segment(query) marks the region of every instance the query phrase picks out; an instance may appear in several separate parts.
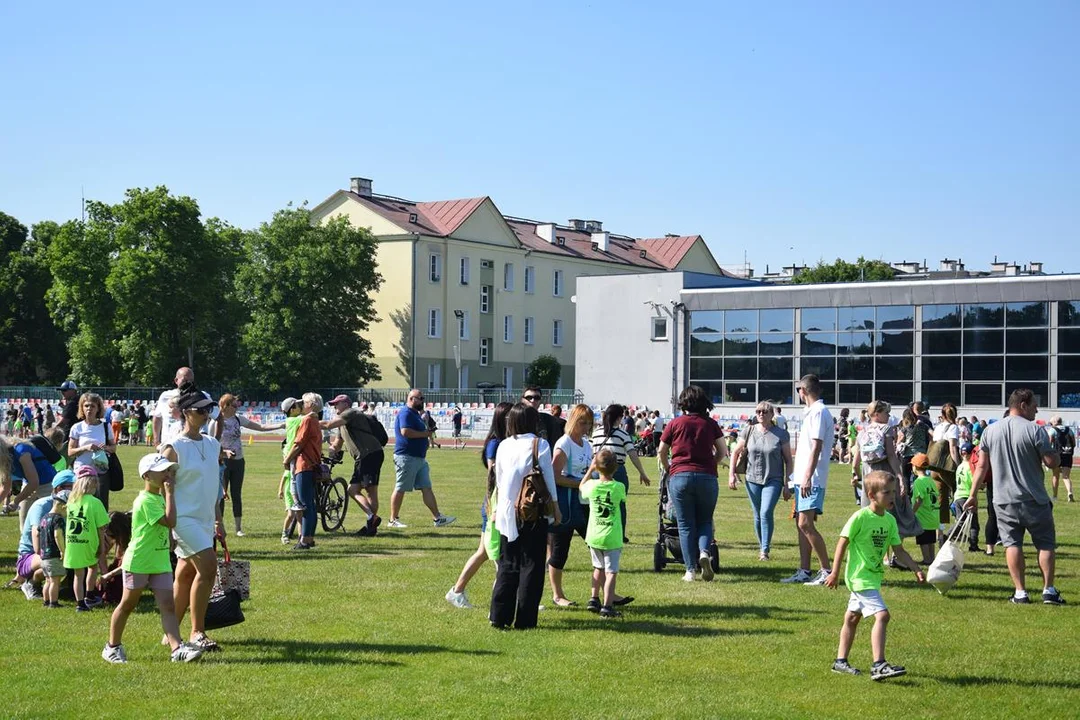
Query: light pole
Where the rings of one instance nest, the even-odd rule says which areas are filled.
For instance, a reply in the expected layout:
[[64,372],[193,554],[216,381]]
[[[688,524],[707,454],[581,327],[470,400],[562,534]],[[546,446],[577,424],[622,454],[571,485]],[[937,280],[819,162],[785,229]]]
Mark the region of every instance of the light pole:
[[[460,343],[453,346],[454,356],[457,374],[457,387],[459,399],[462,391],[461,353]],[[461,327],[464,317],[464,311],[455,308],[454,313],[455,317],[458,321],[458,327],[459,343],[461,338],[465,335]]]

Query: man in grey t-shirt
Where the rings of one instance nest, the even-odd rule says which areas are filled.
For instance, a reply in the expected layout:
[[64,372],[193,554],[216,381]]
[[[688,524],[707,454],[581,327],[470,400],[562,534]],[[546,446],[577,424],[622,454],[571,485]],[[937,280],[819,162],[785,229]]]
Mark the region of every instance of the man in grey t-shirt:
[[1033,422],[1039,409],[1031,389],[1017,389],[1009,397],[1009,415],[988,427],[983,433],[980,446],[980,461],[974,475],[970,497],[964,509],[977,511],[977,493],[989,475],[994,487],[993,500],[1000,537],[1006,549],[1006,559],[1015,590],[1011,602],[1021,604],[1030,603],[1024,584],[1025,562],[1023,551],[1023,538],[1026,530],[1031,536],[1032,543],[1038,551],[1038,560],[1044,579],[1043,604],[1062,605],[1064,601],[1054,586],[1056,537],[1051,501],[1045,489],[1043,464],[1052,470],[1060,465],[1060,456],[1053,447],[1044,429]]

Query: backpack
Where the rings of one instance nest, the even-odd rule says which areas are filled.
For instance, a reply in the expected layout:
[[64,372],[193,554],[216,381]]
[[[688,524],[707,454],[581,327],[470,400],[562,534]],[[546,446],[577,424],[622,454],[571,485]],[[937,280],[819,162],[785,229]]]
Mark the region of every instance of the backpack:
[[388,442],[388,435],[384,427],[378,419],[373,415],[366,415],[371,433],[379,443],[381,446],[385,447]]
[[1067,427],[1062,426],[1057,428],[1060,452],[1064,454],[1073,454],[1075,447],[1075,439],[1071,430]]
[[887,456],[885,445],[885,434],[887,429],[877,424],[870,424],[858,433],[858,445],[862,461],[868,465],[886,460]]
[[34,435],[28,440],[43,456],[50,465],[54,465],[62,459],[61,455],[48,439],[41,435]]
[[554,502],[551,496],[539,464],[538,453],[538,438],[533,439],[532,470],[523,480],[515,505],[516,514],[519,525],[538,522],[551,513]]

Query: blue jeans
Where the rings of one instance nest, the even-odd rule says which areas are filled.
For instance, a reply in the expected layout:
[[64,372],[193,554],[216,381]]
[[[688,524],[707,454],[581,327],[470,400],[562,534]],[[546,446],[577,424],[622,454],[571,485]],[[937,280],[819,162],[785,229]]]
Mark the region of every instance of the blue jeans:
[[303,471],[295,474],[294,478],[297,494],[296,502],[304,507],[300,534],[304,537],[313,537],[316,529],[316,507],[314,471]]
[[762,484],[748,482],[744,483],[754,514],[754,529],[762,553],[769,553],[774,527],[774,510],[782,494],[783,486],[783,480],[778,479]]
[[697,570],[699,554],[707,553],[713,537],[713,515],[718,496],[718,480],[716,476],[705,473],[689,472],[673,474],[669,480],[669,489],[679,528],[680,543],[686,568],[691,571]]

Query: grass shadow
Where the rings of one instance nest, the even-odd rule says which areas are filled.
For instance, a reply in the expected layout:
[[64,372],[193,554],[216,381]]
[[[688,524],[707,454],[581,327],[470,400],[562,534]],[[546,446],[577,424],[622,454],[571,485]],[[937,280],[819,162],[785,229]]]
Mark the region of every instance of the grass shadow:
[[791,634],[791,631],[778,629],[752,628],[742,630],[684,625],[646,620],[611,619],[589,616],[577,618],[561,618],[558,622],[551,625],[544,624],[546,629],[557,630],[601,630],[629,634],[643,634],[694,638],[750,635],[768,635]]
[[944,683],[963,687],[972,686],[998,685],[1034,689],[1053,689],[1076,690],[1080,689],[1080,681],[1038,680],[1027,680],[1015,678],[996,676],[973,676],[965,675],[953,677],[938,677],[937,680]]
[[404,644],[387,644],[352,642],[281,640],[262,638],[247,638],[228,642],[226,648],[250,648],[261,653],[256,657],[223,657],[228,663],[261,665],[288,663],[326,665],[354,665],[359,664],[391,666],[403,666],[403,662],[385,659],[356,659],[355,654],[384,654],[409,656],[448,653],[476,656],[494,656],[502,653],[489,650],[465,650],[436,645]]
[[762,606],[744,605],[736,606],[684,604],[648,605],[634,605],[632,610],[635,614],[646,613],[652,616],[664,618],[702,618],[719,619],[752,618],[763,620],[799,621],[810,615],[826,614],[820,610],[794,609],[775,606]]

